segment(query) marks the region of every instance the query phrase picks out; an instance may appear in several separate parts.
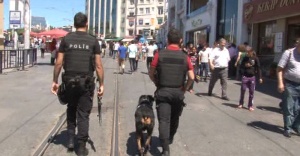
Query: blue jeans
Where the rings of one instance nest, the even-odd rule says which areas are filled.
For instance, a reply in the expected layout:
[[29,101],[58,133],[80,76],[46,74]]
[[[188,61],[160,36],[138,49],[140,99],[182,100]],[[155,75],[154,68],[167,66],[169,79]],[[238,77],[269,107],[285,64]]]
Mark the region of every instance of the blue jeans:
[[284,128],[285,130],[290,131],[293,129],[294,129],[299,132],[300,132],[300,117],[299,113],[300,91],[300,83],[296,83],[288,80],[285,80],[285,90],[283,94],[283,112]]
[[205,71],[205,77],[208,77],[209,68],[209,64],[207,63],[201,63],[200,66],[200,76],[203,77],[204,77],[203,74]]
[[129,58],[130,66],[131,72],[132,72],[136,71],[137,67],[136,60],[136,58]]

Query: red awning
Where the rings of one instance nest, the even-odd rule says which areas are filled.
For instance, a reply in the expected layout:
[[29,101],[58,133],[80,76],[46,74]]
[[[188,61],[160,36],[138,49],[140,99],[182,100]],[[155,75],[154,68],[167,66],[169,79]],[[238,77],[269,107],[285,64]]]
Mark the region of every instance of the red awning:
[[64,30],[60,29],[53,29],[51,30],[39,33],[38,35],[41,36],[49,36],[53,38],[58,38],[63,37],[68,34],[68,32]]

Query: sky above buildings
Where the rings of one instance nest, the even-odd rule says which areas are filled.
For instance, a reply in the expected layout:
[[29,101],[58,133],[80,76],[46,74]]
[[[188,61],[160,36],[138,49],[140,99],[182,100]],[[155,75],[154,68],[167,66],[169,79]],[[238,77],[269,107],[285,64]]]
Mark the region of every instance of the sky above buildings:
[[[85,13],[85,0],[30,0],[31,10],[31,16],[36,16],[45,17],[48,24],[55,27],[69,25],[73,25],[73,19],[74,15],[78,12],[82,12]],[[4,22],[5,26],[4,30],[9,28],[9,0],[4,0]]]

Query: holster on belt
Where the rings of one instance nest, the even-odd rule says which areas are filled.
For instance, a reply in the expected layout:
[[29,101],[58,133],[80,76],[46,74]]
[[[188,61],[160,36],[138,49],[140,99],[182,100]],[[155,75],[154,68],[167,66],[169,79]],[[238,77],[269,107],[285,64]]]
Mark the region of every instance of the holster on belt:
[[64,73],[62,73],[62,82],[66,84],[66,86],[72,86],[72,88],[77,86],[81,86],[87,88],[85,89],[90,89],[93,85],[95,81],[95,77],[94,77],[87,75],[67,75]]

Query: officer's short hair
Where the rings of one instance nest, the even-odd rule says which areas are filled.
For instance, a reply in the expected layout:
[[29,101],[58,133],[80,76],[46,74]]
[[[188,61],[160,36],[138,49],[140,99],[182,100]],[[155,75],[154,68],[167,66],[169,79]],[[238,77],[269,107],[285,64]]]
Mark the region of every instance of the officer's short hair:
[[80,12],[78,12],[74,17],[74,27],[77,28],[82,28],[86,27],[87,21],[87,17],[84,13]]
[[172,28],[173,29],[170,29],[167,36],[169,44],[177,44],[179,45],[182,38],[181,32],[176,29]]

